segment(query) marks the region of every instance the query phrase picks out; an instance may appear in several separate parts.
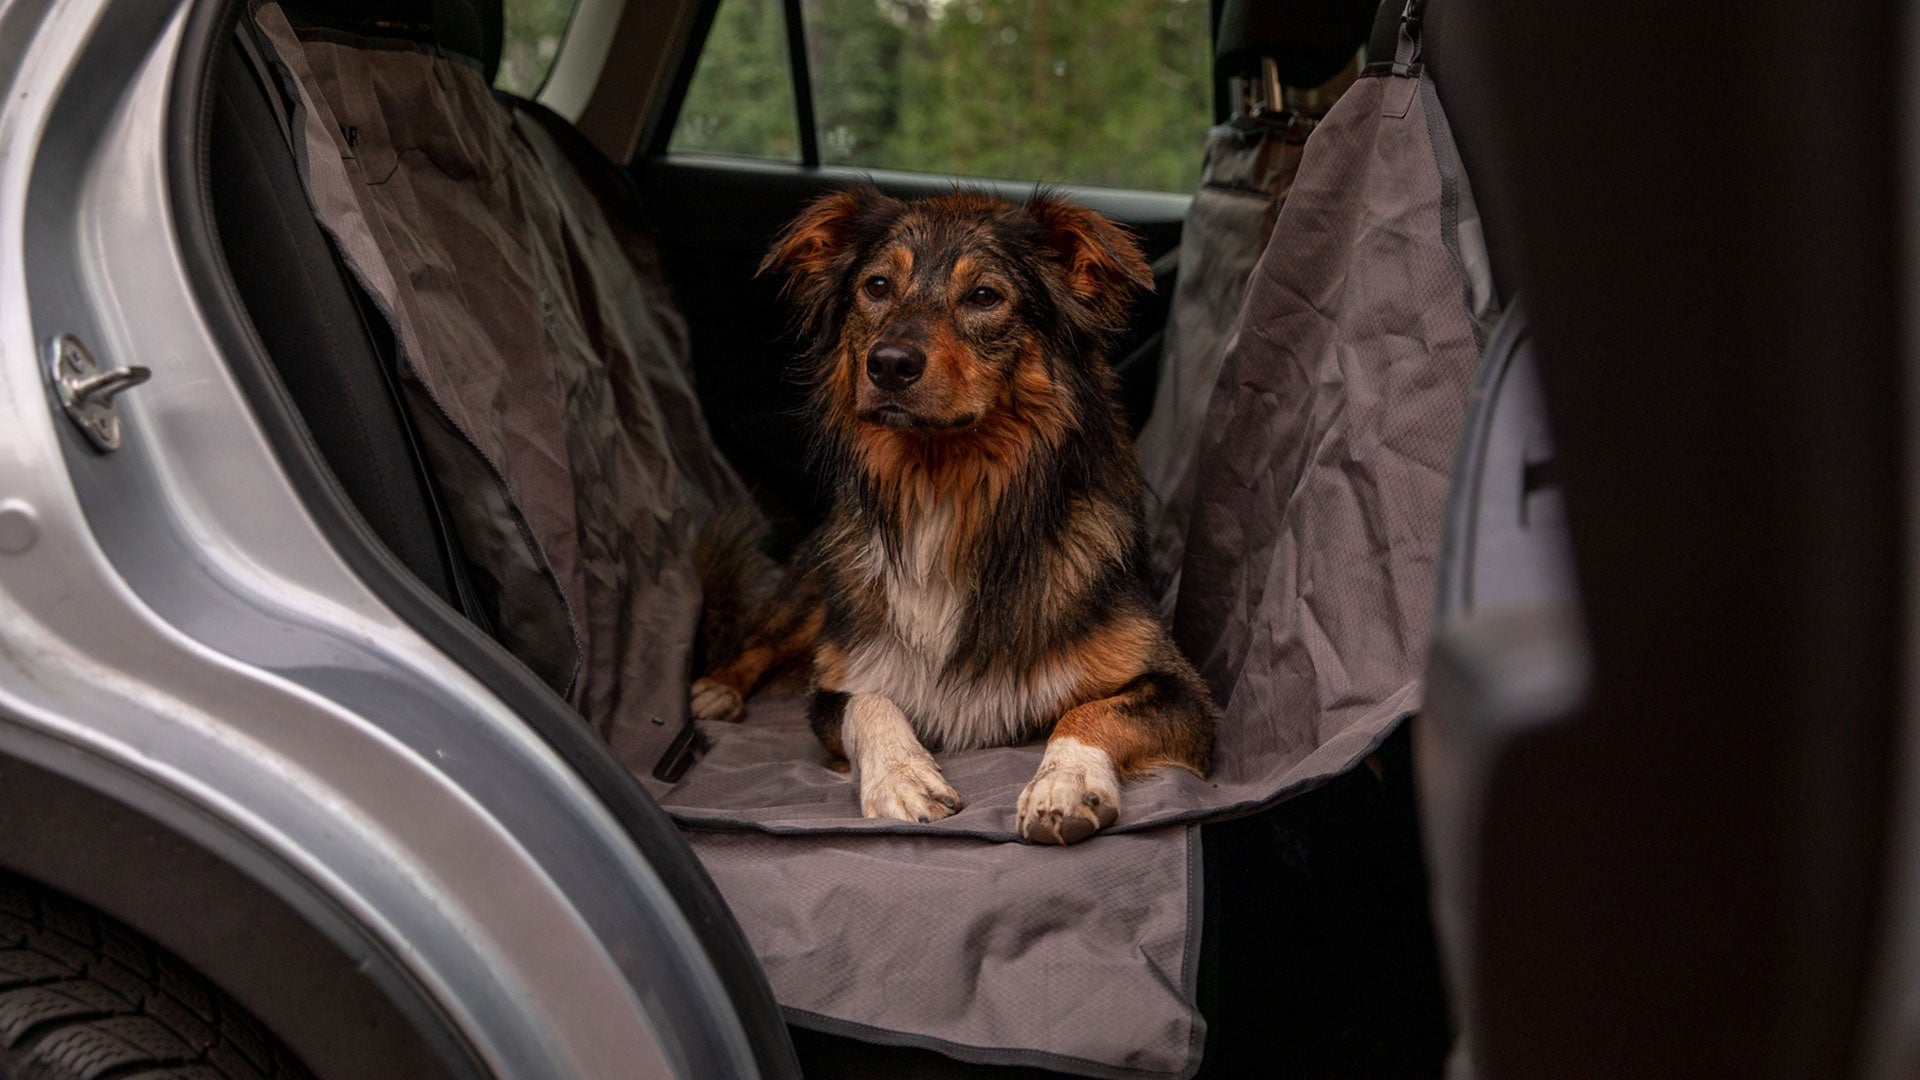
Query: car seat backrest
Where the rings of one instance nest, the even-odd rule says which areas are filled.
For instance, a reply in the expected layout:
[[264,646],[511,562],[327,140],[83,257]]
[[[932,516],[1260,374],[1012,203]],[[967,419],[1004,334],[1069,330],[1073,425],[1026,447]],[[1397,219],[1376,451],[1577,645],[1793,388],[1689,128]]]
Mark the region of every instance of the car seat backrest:
[[[1258,115],[1239,112],[1209,132],[1202,175],[1182,231],[1177,274],[1151,412],[1139,438],[1140,461],[1152,502],[1149,508],[1153,589],[1163,616],[1172,617],[1189,516],[1194,453],[1230,331],[1241,310],[1246,283],[1274,227],[1315,120],[1267,100]],[[1370,26],[1374,0],[1319,0],[1314,3],[1232,0],[1223,6],[1216,43],[1216,70],[1278,85],[1255,93],[1275,95],[1278,87],[1316,88],[1352,64]]]
[[724,507],[749,524],[758,517],[741,483],[713,448],[690,385],[687,338],[621,175],[550,115],[495,95],[484,73],[492,61],[488,20],[457,0],[434,0],[368,16],[368,4],[257,5],[250,25],[285,102],[302,184],[315,217],[393,335],[399,386],[458,536],[470,557],[477,594],[501,641],[579,709],[620,758],[645,778],[685,729],[685,685],[702,600],[693,551],[697,531]]
[[[438,596],[484,629],[492,631],[458,537],[443,516],[438,489],[426,463],[399,390],[393,334],[354,280],[312,215],[288,139],[286,102],[249,39],[237,38],[222,50],[209,130],[208,173],[218,240],[251,323],[323,459],[369,527],[402,564]],[[450,0],[330,0],[322,13],[342,28],[379,26],[470,58],[490,75],[499,58],[503,19],[501,6]]]
[[1276,740],[1294,739],[1299,751],[1380,738],[1420,705],[1449,481],[1475,370],[1491,319],[1490,296],[1475,279],[1469,191],[1416,45],[1417,23],[1411,22],[1398,61],[1370,64],[1314,130],[1269,241],[1250,277],[1196,440],[1190,514],[1173,622],[1174,638],[1209,681],[1223,709],[1215,760],[1271,760]]
[[435,516],[436,499],[393,382],[391,336],[377,319],[366,319],[352,282],[310,212],[294,162],[266,92],[238,50],[229,48],[221,59],[211,118],[208,154],[211,200],[222,249],[250,318],[294,405],[305,419],[315,446],[371,529],[399,561],[449,605],[476,614],[462,599],[463,568],[450,536]]

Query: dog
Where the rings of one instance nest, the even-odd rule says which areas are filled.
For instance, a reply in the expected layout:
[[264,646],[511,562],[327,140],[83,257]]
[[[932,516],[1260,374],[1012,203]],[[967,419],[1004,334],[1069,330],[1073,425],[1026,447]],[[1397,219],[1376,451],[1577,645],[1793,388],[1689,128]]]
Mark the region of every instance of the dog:
[[851,762],[864,815],[930,823],[960,811],[964,799],[945,779],[931,752],[1021,744],[1047,733],[1042,763],[1018,800],[1017,828],[1030,841],[1072,844],[1118,820],[1121,780],[1166,766],[1206,775],[1217,714],[1205,684],[1160,625],[1147,591],[1142,481],[1107,356],[1137,291],[1152,289],[1152,272],[1131,235],[1098,214],[1044,191],[1020,205],[965,191],[903,201],[862,185],[818,198],[776,238],[759,271],[782,276],[805,350],[817,463],[832,498],[828,519],[799,552],[759,626],[692,688],[694,716],[733,719],[765,674],[810,649],[809,722],[831,757]]

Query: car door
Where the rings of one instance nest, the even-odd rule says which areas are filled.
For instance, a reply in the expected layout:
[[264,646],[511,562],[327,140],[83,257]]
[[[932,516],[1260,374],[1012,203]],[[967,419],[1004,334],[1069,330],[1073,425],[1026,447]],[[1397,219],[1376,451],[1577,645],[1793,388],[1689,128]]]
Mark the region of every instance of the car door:
[[718,442],[773,507],[801,526],[815,517],[817,495],[806,475],[800,386],[790,373],[796,348],[774,285],[754,271],[776,230],[817,194],[864,178],[903,198],[973,185],[1016,199],[1049,184],[1135,230],[1156,270],[1156,291],[1136,304],[1134,326],[1114,355],[1136,426],[1150,404],[1180,231],[1214,113],[1210,5],[1200,0],[718,0],[705,7],[662,123],[635,163],[692,336],[701,397]]

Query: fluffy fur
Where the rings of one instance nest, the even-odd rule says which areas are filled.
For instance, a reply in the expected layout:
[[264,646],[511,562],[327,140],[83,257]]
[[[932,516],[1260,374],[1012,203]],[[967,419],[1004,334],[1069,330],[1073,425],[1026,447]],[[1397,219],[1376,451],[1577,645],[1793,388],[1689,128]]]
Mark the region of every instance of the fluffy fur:
[[821,197],[778,237],[761,270],[783,275],[808,349],[818,465],[833,494],[829,519],[804,548],[756,634],[694,687],[696,715],[733,715],[761,676],[811,644],[811,723],[829,752],[853,762],[866,814],[934,821],[962,806],[928,752],[1020,743],[1050,734],[1042,765],[1019,802],[1019,828],[1027,838],[1069,844],[1118,819],[1120,779],[1167,765],[1205,775],[1216,714],[1203,683],[1165,634],[1146,595],[1142,485],[1106,356],[1136,289],[1151,288],[1151,274],[1131,235],[1097,214],[1044,193],[1019,206],[965,191],[909,203],[864,186]]

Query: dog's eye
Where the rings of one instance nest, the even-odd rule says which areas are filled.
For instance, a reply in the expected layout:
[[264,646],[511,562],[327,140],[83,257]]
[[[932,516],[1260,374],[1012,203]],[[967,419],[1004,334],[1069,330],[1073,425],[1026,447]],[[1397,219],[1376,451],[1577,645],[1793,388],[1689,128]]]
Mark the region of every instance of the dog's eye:
[[967,302],[971,305],[978,308],[987,309],[997,306],[1003,299],[999,292],[989,287],[981,286],[972,291],[967,298]]
[[884,300],[892,294],[892,283],[886,278],[882,276],[875,276],[868,279],[863,285],[863,290],[867,296],[875,300]]

